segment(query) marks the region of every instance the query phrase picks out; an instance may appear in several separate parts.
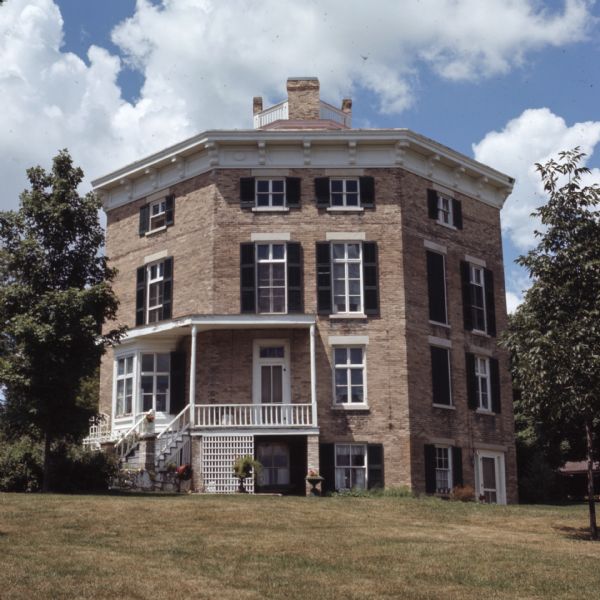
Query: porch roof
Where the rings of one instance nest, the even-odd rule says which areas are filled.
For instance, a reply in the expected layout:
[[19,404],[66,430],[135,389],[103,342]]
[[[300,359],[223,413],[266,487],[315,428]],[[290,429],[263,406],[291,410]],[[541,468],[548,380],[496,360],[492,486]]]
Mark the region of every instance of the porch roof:
[[147,337],[160,338],[170,338],[188,335],[192,326],[196,326],[197,333],[205,331],[224,329],[265,329],[296,328],[308,328],[316,322],[316,316],[303,314],[295,315],[283,314],[281,315],[193,315],[160,323],[142,326],[130,329],[121,340],[121,344]]

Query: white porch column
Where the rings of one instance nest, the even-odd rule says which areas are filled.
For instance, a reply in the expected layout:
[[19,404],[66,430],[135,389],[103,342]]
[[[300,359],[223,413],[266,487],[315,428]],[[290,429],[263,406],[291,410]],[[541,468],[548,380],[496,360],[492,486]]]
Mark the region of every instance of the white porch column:
[[189,415],[190,427],[193,427],[195,423],[195,407],[196,385],[196,365],[197,343],[197,326],[193,324],[191,331],[191,342],[190,365],[189,394],[190,416]]
[[312,425],[317,427],[317,398],[316,375],[316,342],[315,344],[316,327],[314,323],[310,325],[310,367],[311,389],[312,419]]

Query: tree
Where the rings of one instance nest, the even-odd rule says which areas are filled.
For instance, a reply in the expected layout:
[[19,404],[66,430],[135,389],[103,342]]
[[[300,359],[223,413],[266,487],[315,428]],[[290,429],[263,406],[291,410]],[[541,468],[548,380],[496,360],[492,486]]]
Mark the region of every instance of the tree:
[[600,212],[600,188],[597,184],[584,186],[582,179],[590,170],[579,165],[585,155],[577,149],[559,153],[559,159],[536,165],[549,200],[531,215],[540,217],[545,230],[534,233],[539,240],[536,247],[516,261],[529,270],[532,285],[510,322],[504,341],[513,358],[513,373],[516,385],[520,391],[522,408],[536,422],[542,423],[548,431],[579,431],[584,439],[587,459],[590,532],[593,539],[598,539],[593,489],[594,431],[600,417]]
[[0,212],[0,385],[6,390],[1,415],[5,428],[16,434],[24,433],[36,436],[44,442],[44,491],[51,488],[51,452],[54,441],[80,439],[90,415],[89,402],[85,401],[85,386],[97,367],[106,345],[118,341],[123,329],[115,328],[102,334],[103,322],[115,319],[118,303],[110,285],[115,275],[100,252],[104,242],[104,234],[98,220],[99,201],[93,192],[81,197],[76,191],[83,178],[82,170],[73,166],[69,153],[63,149],[53,160],[52,172],[47,173],[40,167],[30,168],[27,173],[31,188],[21,193],[19,210]]

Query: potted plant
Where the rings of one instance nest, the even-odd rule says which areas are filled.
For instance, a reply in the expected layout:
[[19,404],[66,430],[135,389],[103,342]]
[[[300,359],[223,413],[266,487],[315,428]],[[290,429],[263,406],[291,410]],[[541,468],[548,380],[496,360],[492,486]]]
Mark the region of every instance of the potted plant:
[[237,477],[239,481],[238,489],[238,493],[247,493],[244,484],[244,480],[251,476],[253,473],[258,474],[262,469],[262,464],[250,455],[236,457],[233,467],[235,477]]
[[320,483],[324,481],[324,479],[319,473],[316,469],[309,469],[305,480],[311,485],[310,494],[314,496],[319,496],[320,492],[316,486]]
[[192,475],[192,468],[190,464],[183,464],[175,469],[175,473],[177,480],[177,491],[181,492],[181,486],[182,482],[186,482],[190,480]]

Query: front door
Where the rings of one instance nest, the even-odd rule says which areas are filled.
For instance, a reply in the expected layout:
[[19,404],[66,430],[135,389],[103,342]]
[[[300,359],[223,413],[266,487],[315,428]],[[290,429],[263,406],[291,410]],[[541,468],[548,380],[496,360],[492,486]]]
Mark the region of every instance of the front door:
[[477,466],[476,473],[479,498],[487,503],[502,504],[506,503],[504,468],[504,455],[500,453],[484,451],[477,451]]
[[256,340],[254,347],[253,402],[259,404],[287,404],[290,400],[289,354],[289,343],[285,340]]

